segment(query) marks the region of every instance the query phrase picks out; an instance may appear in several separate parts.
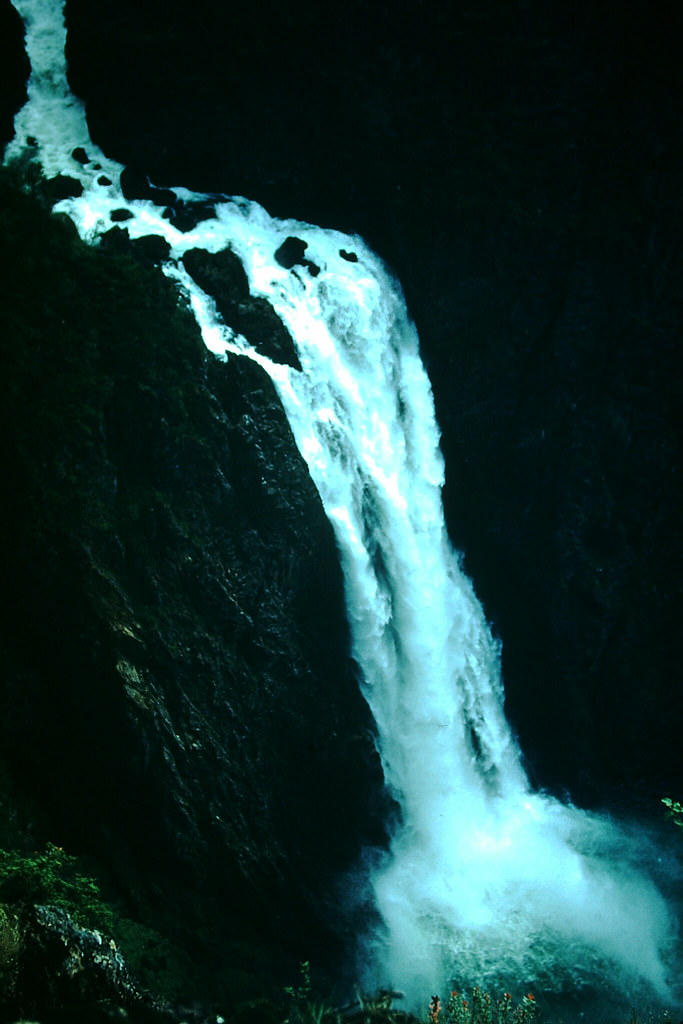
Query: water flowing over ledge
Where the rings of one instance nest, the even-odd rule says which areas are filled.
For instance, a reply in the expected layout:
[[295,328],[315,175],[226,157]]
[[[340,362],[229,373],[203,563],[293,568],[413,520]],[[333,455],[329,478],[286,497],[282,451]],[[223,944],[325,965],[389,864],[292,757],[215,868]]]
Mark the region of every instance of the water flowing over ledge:
[[[292,221],[277,221],[247,199],[199,195],[173,188],[178,205],[211,204],[212,212],[189,231],[179,231],[151,200],[125,201],[119,187],[120,168],[90,142],[83,108],[69,91],[63,56],[65,37],[60,6],[45,0],[15,0],[25,22],[32,72],[28,103],[19,114],[8,160],[33,154],[48,177],[64,173],[81,181],[83,195],[60,202],[55,209],[70,215],[84,240],[95,243],[125,208],[130,237],[162,236],[171,248],[164,270],[188,298],[207,346],[220,357],[247,354],[267,370],[278,389],[293,432],[335,530],[344,572],[354,655],[361,669],[363,689],[376,721],[385,777],[402,810],[388,855],[368,868],[382,926],[366,940],[368,980],[403,987],[416,1004],[455,974],[477,983],[511,975],[548,986],[586,982],[604,972],[649,985],[663,1000],[670,997],[665,960],[674,935],[670,916],[645,867],[652,855],[645,840],[612,823],[532,792],[504,714],[498,651],[471,586],[449,544],[441,507],[443,468],[429,382],[419,359],[418,340],[397,283],[360,239]],[[301,370],[273,361],[222,323],[214,302],[187,273],[181,258],[196,247],[215,254],[230,248],[242,260],[252,293],[267,298],[294,338]],[[276,257],[290,237],[305,243],[305,257],[292,262]],[[78,147],[87,159],[78,165],[71,155]]]

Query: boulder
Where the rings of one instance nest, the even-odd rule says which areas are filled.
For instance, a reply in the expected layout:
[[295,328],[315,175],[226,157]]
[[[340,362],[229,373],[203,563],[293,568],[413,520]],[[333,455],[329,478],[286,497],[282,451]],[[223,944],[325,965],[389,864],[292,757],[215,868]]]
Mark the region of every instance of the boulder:
[[41,183],[42,192],[47,202],[52,205],[64,199],[75,197],[79,197],[83,192],[83,187],[80,181],[67,175],[58,175]]
[[238,257],[228,249],[214,255],[198,248],[188,251],[183,258],[183,264],[197,284],[214,299],[223,321],[236,332],[243,335],[259,351],[275,361],[288,364],[299,371],[301,367],[292,337],[266,298],[251,295],[244,269]]
[[275,258],[280,265],[286,269],[290,269],[296,266],[302,266],[309,270],[312,276],[317,276],[321,269],[312,261],[306,258],[304,254],[307,248],[307,243],[301,239],[293,236],[289,236],[276,251]]

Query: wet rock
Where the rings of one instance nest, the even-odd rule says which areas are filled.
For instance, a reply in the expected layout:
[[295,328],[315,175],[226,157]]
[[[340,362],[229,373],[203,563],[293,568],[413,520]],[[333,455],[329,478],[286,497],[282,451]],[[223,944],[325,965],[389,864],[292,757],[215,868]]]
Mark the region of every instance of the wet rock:
[[286,363],[296,369],[301,368],[292,337],[266,298],[251,295],[246,275],[240,259],[228,249],[214,255],[200,249],[188,250],[183,259],[183,264],[198,285],[212,297],[224,322],[235,331],[243,335],[259,351],[278,362]]
[[89,163],[89,159],[88,155],[86,151],[83,147],[76,147],[72,152],[72,158],[78,163],[84,166]]
[[123,208],[118,208],[110,212],[110,220],[114,222],[123,222],[132,219],[134,215],[130,210]]
[[25,929],[22,953],[24,972],[30,967],[30,978],[24,979],[32,985],[34,997],[42,995],[49,1003],[39,1008],[43,1013],[61,1005],[95,1004],[105,1000],[125,1008],[140,1006],[151,1001],[139,992],[113,939],[106,937],[101,932],[78,926],[66,911],[54,906],[35,906]]
[[185,203],[175,200],[164,212],[164,216],[175,228],[184,233],[191,231],[200,223],[215,216],[215,206],[209,202],[190,202]]
[[47,180],[41,184],[41,190],[50,204],[54,204],[64,199],[75,197],[79,197],[83,192],[83,187],[80,181],[67,175],[59,175]]
[[129,200],[138,199],[150,200],[160,206],[165,206],[176,201],[176,195],[172,190],[158,187],[152,184],[147,175],[131,166],[125,166],[120,175],[120,184],[124,197]]
[[132,245],[133,251],[143,259],[155,265],[159,265],[168,260],[170,255],[170,246],[168,242],[156,235],[149,235],[140,237],[132,240]]
[[37,1021],[69,1018],[103,1024],[114,1019],[126,1020],[134,1024],[171,1024],[190,1019],[215,1024],[217,1015],[197,1006],[193,1017],[188,1016],[186,1007],[174,1006],[143,989],[133,976],[116,942],[104,932],[81,925],[62,907],[49,905],[21,906],[14,916],[16,935],[15,965],[11,979],[0,992],[0,1011],[7,1020]]
[[275,258],[280,265],[286,269],[290,269],[296,265],[301,265],[304,259],[307,243],[301,239],[290,235],[281,245],[275,253]]
[[241,303],[249,302],[251,296],[247,277],[242,263],[238,256],[229,248],[215,254],[209,254],[204,249],[190,249],[183,257],[183,264],[196,283],[214,299],[221,314],[228,323]]
[[298,265],[307,268],[312,276],[317,276],[321,269],[312,261],[306,258],[304,254],[307,248],[307,243],[301,239],[293,236],[289,236],[276,251],[274,255],[277,262],[286,269],[291,269]]
[[126,228],[114,227],[102,235],[99,246],[108,251],[129,255],[144,263],[158,265],[164,262],[169,258],[170,246],[165,240],[155,235],[131,239]]

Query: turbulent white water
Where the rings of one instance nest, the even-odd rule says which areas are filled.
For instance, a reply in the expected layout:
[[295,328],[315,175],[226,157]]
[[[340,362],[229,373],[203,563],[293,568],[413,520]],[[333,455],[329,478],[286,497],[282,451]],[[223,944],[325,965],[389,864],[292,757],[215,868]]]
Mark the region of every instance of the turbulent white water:
[[[635,833],[531,791],[504,714],[498,652],[471,586],[448,543],[441,504],[443,467],[430,387],[399,286],[361,240],[300,223],[272,220],[260,206],[240,198],[216,202],[216,215],[185,234],[175,229],[152,202],[124,202],[118,184],[120,169],[90,142],[83,110],[68,90],[63,57],[64,31],[59,3],[48,0],[13,0],[27,27],[27,45],[33,69],[27,106],[19,113],[9,160],[32,152],[48,174],[67,173],[83,182],[84,195],[58,204],[91,243],[111,226],[110,213],[124,205],[134,216],[125,224],[132,237],[160,234],[172,245],[166,271],[188,295],[208,347],[221,356],[244,351],[267,369],[277,386],[296,439],[333,524],[343,565],[354,655],[362,671],[364,691],[376,720],[385,775],[403,814],[387,856],[371,869],[371,884],[382,924],[367,942],[367,979],[404,988],[417,1003],[457,977],[461,983],[507,978],[509,985],[608,976],[647,984],[662,999],[670,997],[665,962],[674,934],[667,907],[641,864],[652,855]],[[253,293],[266,296],[294,336],[303,372],[272,362],[222,325],[212,302],[190,279],[178,260],[195,246],[215,253],[229,247],[242,258]],[[316,276],[303,266],[285,269],[273,257],[281,242],[293,235],[307,242],[306,257],[321,269]],[[85,147],[91,162],[82,167],[70,155],[75,146]],[[175,188],[181,200],[206,199]]]

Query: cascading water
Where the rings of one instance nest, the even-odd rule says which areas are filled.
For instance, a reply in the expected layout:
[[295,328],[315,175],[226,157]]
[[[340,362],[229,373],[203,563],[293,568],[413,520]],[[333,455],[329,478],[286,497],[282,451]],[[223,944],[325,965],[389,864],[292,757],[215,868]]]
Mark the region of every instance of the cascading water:
[[[177,231],[151,201],[126,202],[130,236],[161,234],[172,248],[165,270],[189,297],[207,346],[220,356],[243,352],[264,365],[276,384],[294,434],[335,529],[343,567],[354,654],[376,723],[385,776],[402,812],[388,855],[371,869],[370,881],[382,925],[368,940],[368,980],[402,987],[416,1003],[456,977],[473,983],[502,978],[550,985],[553,977],[580,983],[605,972],[649,985],[661,999],[670,996],[664,964],[674,933],[665,903],[641,866],[644,848],[638,835],[531,791],[504,714],[498,652],[472,589],[448,543],[441,505],[443,468],[430,388],[399,287],[360,239],[290,221],[276,221],[248,200],[211,197],[216,214],[188,232]],[[89,140],[83,109],[68,90],[63,54],[65,37],[60,4],[49,0],[13,0],[25,23],[32,70],[28,103],[19,114],[7,160],[33,155],[48,176],[64,172],[81,180],[83,195],[58,204],[89,242],[111,227],[111,212],[125,204],[118,186],[121,166],[106,158]],[[267,297],[295,338],[302,371],[272,362],[223,326],[213,304],[181,267],[181,255],[197,246],[214,253],[229,247],[242,258],[253,293]],[[305,241],[307,263],[285,269],[274,254],[289,235]],[[174,188],[179,201],[190,202],[210,198]],[[90,162],[77,164],[70,155],[76,146],[85,148]]]

